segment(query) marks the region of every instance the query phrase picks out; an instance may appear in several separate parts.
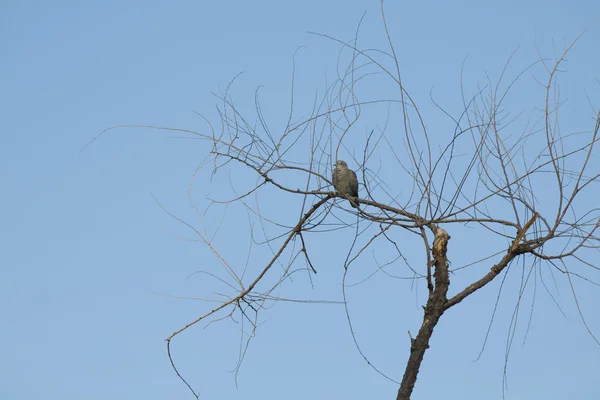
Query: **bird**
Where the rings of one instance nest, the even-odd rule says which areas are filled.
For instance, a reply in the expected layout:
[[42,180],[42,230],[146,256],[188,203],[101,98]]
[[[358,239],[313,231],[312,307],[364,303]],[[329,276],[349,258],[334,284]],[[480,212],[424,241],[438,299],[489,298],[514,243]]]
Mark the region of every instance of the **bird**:
[[[332,181],[337,191],[345,195],[356,198],[358,197],[358,182],[356,174],[353,170],[348,169],[347,163],[342,160],[337,160],[335,167],[333,170],[333,177]],[[359,208],[359,205],[349,199],[350,205],[354,208]]]

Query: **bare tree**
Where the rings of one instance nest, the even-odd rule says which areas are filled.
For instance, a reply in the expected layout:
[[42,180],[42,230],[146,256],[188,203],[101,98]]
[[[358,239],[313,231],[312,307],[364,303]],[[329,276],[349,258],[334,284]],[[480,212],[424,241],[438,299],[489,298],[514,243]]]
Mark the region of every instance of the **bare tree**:
[[[410,337],[410,353],[396,399],[410,399],[424,356],[437,323],[445,312],[508,271],[512,265],[521,265],[526,275],[534,271],[548,275],[558,272],[568,280],[581,279],[599,285],[591,274],[597,273],[599,210],[594,204],[600,175],[595,157],[600,122],[600,112],[595,109],[586,132],[562,132],[557,72],[575,41],[552,59],[542,58],[509,80],[506,76],[508,62],[497,80],[492,79],[469,95],[463,83],[461,112],[455,116],[439,107],[448,120],[444,133],[431,134],[422,113],[403,83],[397,52],[387,28],[382,2],[382,19],[386,34],[386,50],[362,49],[358,44],[358,36],[347,42],[320,34],[340,47],[336,79],[315,100],[308,116],[298,118],[293,78],[289,116],[283,129],[271,129],[262,111],[257,90],[253,122],[238,108],[231,95],[232,82],[220,96],[219,125],[202,116],[210,130],[201,132],[163,127],[146,127],[183,132],[210,143],[210,152],[197,169],[212,169],[212,175],[234,173],[244,177],[247,187],[242,190],[232,182],[233,198],[213,201],[200,214],[200,226],[172,216],[195,232],[197,239],[209,248],[225,274],[205,270],[231,290],[216,305],[166,338],[168,348],[177,335],[201,322],[238,317],[250,324],[249,341],[259,321],[259,314],[273,302],[287,300],[278,288],[295,273],[317,274],[319,253],[312,250],[310,238],[317,236],[319,241],[335,240],[335,232],[353,230],[354,239],[341,261],[344,267],[344,291],[347,273],[362,255],[378,246],[388,246],[396,254],[388,262],[376,265],[376,272],[386,272],[393,265],[402,265],[411,280],[425,282],[428,294],[421,325],[415,337]],[[236,206],[246,209],[253,245],[266,248],[270,257],[248,255],[245,265],[235,265],[228,261],[232,248],[219,249],[215,242],[216,234],[227,235],[220,224],[210,233],[204,223],[205,214]],[[541,90],[540,104],[527,115],[511,115],[505,102],[521,79],[529,79],[533,68],[544,72],[534,76]],[[335,191],[331,181],[332,166],[341,158],[356,166],[360,182],[359,208],[347,208],[348,195]],[[471,247],[482,247],[489,253],[470,262],[463,261],[479,252],[468,252],[452,270],[447,252],[452,246],[451,235]],[[479,278],[450,292],[450,275],[479,266]],[[362,87],[375,81],[384,83],[389,98],[367,98],[361,97]],[[367,118],[367,130],[359,153],[347,145],[350,135],[360,135],[356,126]],[[422,248],[422,259],[416,263],[405,258],[407,244]],[[275,213],[260,206],[263,198],[285,205],[285,212]],[[248,264],[262,266],[253,277],[246,272]],[[172,360],[176,373],[183,379]]]

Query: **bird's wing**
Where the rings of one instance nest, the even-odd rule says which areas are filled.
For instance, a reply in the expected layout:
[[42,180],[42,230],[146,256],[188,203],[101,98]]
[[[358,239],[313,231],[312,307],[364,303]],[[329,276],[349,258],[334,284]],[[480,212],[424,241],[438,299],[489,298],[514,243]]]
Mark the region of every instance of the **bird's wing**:
[[337,188],[337,177],[338,173],[337,168],[334,168],[332,175],[332,182],[335,188]]
[[355,197],[358,197],[358,183],[357,176],[355,172],[351,170],[348,170],[350,177],[349,187],[350,189],[351,195]]

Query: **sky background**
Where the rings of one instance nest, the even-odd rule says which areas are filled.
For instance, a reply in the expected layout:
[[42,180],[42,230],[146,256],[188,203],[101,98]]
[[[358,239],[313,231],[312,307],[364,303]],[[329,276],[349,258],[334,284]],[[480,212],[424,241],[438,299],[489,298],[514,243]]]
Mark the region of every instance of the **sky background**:
[[[80,154],[80,150],[103,129],[118,124],[156,125],[206,131],[207,126],[192,109],[215,119],[216,96],[238,72],[244,72],[234,89],[241,108],[252,110],[255,89],[263,84],[264,111],[275,127],[287,118],[292,59],[297,47],[304,46],[297,55],[298,107],[309,114],[315,90],[334,75],[338,46],[306,31],[319,32],[345,40],[351,39],[365,10],[361,36],[367,46],[385,47],[378,1],[164,1],[42,2],[0,1],[0,172],[4,189],[0,198],[0,319],[0,399],[177,399],[194,398],[173,372],[166,355],[165,337],[207,311],[211,304],[160,295],[203,297],[215,290],[215,283],[192,273],[217,267],[203,245],[177,239],[189,233],[161,210],[152,196],[171,212],[194,224],[196,216],[187,197],[191,175],[209,149],[204,142],[175,139],[172,133],[140,129],[111,130]],[[600,105],[600,5],[597,1],[395,2],[386,2],[388,23],[400,55],[403,78],[418,102],[430,106],[430,90],[452,112],[460,112],[460,67],[467,55],[470,85],[485,81],[486,73],[496,77],[512,52],[516,73],[538,59],[535,43],[547,57],[589,28],[568,58],[563,94],[573,112],[566,114],[564,130],[590,129],[592,112],[585,93],[596,108]],[[232,321],[194,327],[172,342],[174,358],[187,380],[207,399],[257,398],[270,399],[336,399],[395,398],[398,386],[374,372],[355,349],[342,306],[334,304],[277,304],[261,316],[261,325],[235,381],[240,328]],[[524,346],[527,320],[518,328],[508,366],[508,399],[595,399],[600,391],[600,348],[585,331],[565,282],[556,284],[565,318],[549,298],[540,294]],[[483,356],[476,362],[498,290],[498,281],[443,316],[424,360],[414,394],[415,400],[450,396],[463,399],[501,398],[506,343],[519,279],[509,282]],[[357,337],[372,362],[393,379],[400,380],[408,354],[408,330],[417,334],[425,290],[380,277],[368,281],[351,295]],[[312,288],[305,276],[285,285],[282,296],[340,301],[342,261],[324,248]],[[249,234],[234,223],[247,217],[233,209],[219,245],[245,255]],[[591,329],[600,334],[600,318],[593,311],[600,295],[597,287],[580,285],[577,289]],[[209,193],[220,196],[230,185],[201,173],[194,190],[199,203]],[[520,92],[516,104],[540,104],[535,92]],[[482,266],[473,276],[479,276],[490,266]]]

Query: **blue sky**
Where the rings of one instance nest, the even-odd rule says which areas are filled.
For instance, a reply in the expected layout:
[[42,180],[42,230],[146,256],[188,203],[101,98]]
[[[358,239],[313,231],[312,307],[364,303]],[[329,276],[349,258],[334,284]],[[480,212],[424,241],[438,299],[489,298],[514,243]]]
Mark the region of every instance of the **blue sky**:
[[[204,142],[175,139],[171,133],[140,129],[112,130],[80,154],[81,148],[103,129],[118,124],[142,124],[206,130],[207,126],[192,109],[215,119],[215,97],[237,73],[244,71],[234,89],[241,109],[252,111],[255,89],[261,84],[264,111],[277,127],[288,108],[292,58],[298,46],[297,66],[299,114],[309,113],[315,91],[334,75],[338,48],[330,40],[307,34],[307,30],[349,40],[366,10],[361,36],[366,46],[385,46],[378,1],[308,1],[298,2],[266,1],[149,1],[62,2],[4,1],[0,3],[0,173],[5,184],[0,201],[0,316],[5,325],[1,332],[0,397],[4,399],[157,399],[192,398],[170,368],[163,339],[210,308],[210,304],[159,295],[202,297],[223,289],[198,276],[185,280],[193,272],[217,267],[203,245],[179,240],[188,233],[161,210],[152,196],[173,213],[193,223],[197,216],[190,206],[188,188],[196,166],[209,149]],[[597,1],[399,2],[387,1],[387,19],[398,50],[404,79],[419,104],[431,108],[430,92],[452,112],[460,112],[460,67],[466,56],[470,87],[497,75],[514,50],[514,74],[538,59],[534,43],[548,56],[589,28],[568,58],[563,93],[569,104],[564,129],[578,131],[592,114],[585,95],[599,108],[600,51],[600,5]],[[265,313],[235,383],[234,373],[239,346],[239,327],[230,321],[192,328],[173,342],[174,356],[187,380],[201,392],[201,398],[328,399],[394,398],[399,385],[377,375],[356,352],[342,306],[331,304],[278,304]],[[518,328],[509,363],[507,399],[594,399],[600,389],[600,349],[583,328],[567,284],[560,280],[558,298],[566,319],[547,296],[539,295],[525,346],[527,316]],[[446,396],[464,399],[501,398],[506,340],[520,274],[507,287],[484,354],[476,363],[499,286],[497,281],[443,316],[425,358],[414,394],[415,400]],[[425,290],[378,276],[352,291],[351,299],[357,337],[374,365],[400,381],[409,349],[407,330],[418,331]],[[283,286],[282,296],[340,301],[342,262],[323,246],[318,271],[311,285],[305,276]],[[226,226],[230,231],[216,243],[224,248],[247,248],[248,234],[235,223],[248,217],[243,211],[231,209]],[[201,173],[193,190],[198,201],[226,194],[230,183]],[[597,287],[577,286],[591,328],[600,334],[600,319],[592,311],[600,296]],[[536,105],[536,90],[520,92],[513,104]],[[341,248],[347,247],[350,232],[339,235]],[[454,277],[457,288],[472,276]],[[236,251],[231,260],[243,263],[243,256]],[[215,228],[219,220],[210,218],[206,224]]]

